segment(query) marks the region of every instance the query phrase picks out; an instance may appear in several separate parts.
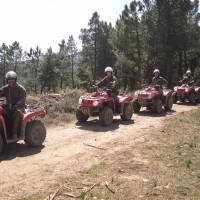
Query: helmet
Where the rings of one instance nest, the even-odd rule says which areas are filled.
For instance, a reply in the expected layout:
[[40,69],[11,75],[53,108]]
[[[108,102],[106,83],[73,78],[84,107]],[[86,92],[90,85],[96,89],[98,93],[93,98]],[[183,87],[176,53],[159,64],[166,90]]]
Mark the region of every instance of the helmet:
[[187,70],[186,73],[187,75],[191,75],[191,71],[189,70]]
[[157,73],[160,74],[160,71],[157,69],[155,69],[153,73],[153,74]]
[[17,75],[14,71],[11,71],[7,72],[5,76],[6,80],[9,80],[7,79],[12,78],[17,80]]
[[106,67],[104,72],[106,73],[107,72],[113,72],[113,69],[110,67]]

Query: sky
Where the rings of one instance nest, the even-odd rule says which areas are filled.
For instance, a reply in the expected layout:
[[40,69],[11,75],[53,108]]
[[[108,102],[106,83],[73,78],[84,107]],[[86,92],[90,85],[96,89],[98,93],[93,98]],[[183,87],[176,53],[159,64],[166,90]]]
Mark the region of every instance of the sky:
[[78,38],[81,32],[79,31],[83,28],[88,28],[88,23],[95,11],[100,15],[100,20],[110,23],[114,26],[117,19],[124,9],[126,3],[129,7],[131,0],[0,0],[1,10],[0,12],[1,16],[0,26],[1,24],[0,41],[0,46],[4,43],[7,45],[11,45],[15,41],[19,42],[22,49],[28,51],[31,47],[35,50],[38,45],[44,53],[51,47],[54,52],[58,52],[59,48],[58,44],[64,39],[67,42],[70,35],[72,34],[79,50],[81,47],[81,43]]

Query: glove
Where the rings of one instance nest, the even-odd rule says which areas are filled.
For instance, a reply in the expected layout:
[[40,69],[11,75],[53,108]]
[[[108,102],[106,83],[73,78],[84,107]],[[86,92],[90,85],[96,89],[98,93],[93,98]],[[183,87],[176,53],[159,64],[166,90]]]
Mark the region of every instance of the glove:
[[109,82],[111,83],[108,83],[107,87],[108,89],[112,89],[113,87],[113,82]]

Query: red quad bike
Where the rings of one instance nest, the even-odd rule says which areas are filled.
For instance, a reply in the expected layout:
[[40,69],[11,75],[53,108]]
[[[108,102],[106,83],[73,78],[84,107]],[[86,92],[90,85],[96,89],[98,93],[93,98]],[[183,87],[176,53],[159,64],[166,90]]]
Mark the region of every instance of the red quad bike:
[[18,132],[18,138],[14,139],[11,138],[10,131],[10,126],[12,126],[12,125],[6,116],[5,111],[1,104],[0,105],[0,152],[2,152],[5,145],[11,143],[15,143],[19,141],[20,140],[24,140],[25,143],[29,146],[33,147],[42,145],[46,137],[46,130],[43,123],[39,120],[36,120],[37,117],[44,117],[46,113],[44,109],[40,107],[28,105],[24,111],[23,116],[22,123]]
[[159,114],[162,110],[162,106],[164,106],[165,110],[171,110],[173,105],[173,101],[172,96],[173,91],[169,89],[164,88],[163,91],[163,92],[156,89],[157,87],[159,88],[160,86],[151,86],[146,88],[143,90],[137,91],[134,93],[133,108],[134,112],[139,112],[141,108],[141,107],[145,107],[150,110],[151,110],[155,113]]
[[190,104],[194,104],[195,102],[200,103],[200,87],[198,86],[191,86],[187,84],[183,84],[180,86],[176,86],[174,87],[174,91],[172,97],[173,95],[173,103],[177,103],[177,101],[184,102],[186,101],[184,100],[188,100]]
[[76,117],[79,122],[85,122],[88,120],[89,116],[99,116],[99,120],[102,125],[107,126],[111,124],[113,120],[113,115],[120,115],[121,119],[124,120],[130,120],[132,117],[133,112],[132,101],[133,97],[128,95],[118,95],[117,100],[115,100],[109,95],[110,91],[108,88],[106,91],[100,92],[96,91],[99,89],[95,86],[93,86],[92,89],[93,93],[88,93],[84,95],[79,98],[78,107],[76,111]]

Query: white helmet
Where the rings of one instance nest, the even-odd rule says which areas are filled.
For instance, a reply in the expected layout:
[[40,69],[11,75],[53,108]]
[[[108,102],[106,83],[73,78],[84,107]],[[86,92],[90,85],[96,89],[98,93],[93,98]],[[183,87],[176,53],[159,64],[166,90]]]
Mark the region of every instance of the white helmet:
[[153,74],[157,73],[160,74],[160,71],[157,69],[155,69],[153,73]]
[[14,71],[11,71],[7,72],[5,76],[6,80],[10,78],[17,79],[17,75]]
[[191,75],[191,71],[189,70],[187,70],[186,73],[187,75]]
[[104,72],[106,73],[107,72],[113,72],[113,69],[110,67],[106,67]]

